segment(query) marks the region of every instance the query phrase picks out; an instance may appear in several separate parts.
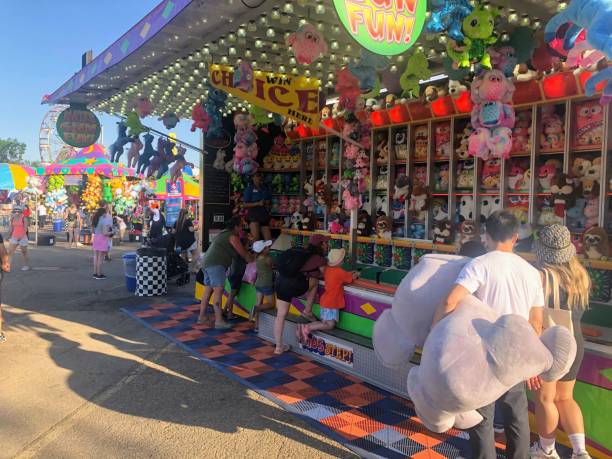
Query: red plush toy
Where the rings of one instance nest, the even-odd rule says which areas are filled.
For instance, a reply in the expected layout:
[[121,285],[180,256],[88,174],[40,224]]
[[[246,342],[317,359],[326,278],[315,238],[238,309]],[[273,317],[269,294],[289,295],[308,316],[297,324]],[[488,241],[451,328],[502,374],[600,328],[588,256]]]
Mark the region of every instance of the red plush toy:
[[192,118],[193,122],[190,130],[193,132],[198,128],[205,132],[207,131],[210,120],[204,108],[200,103],[196,103],[192,110]]

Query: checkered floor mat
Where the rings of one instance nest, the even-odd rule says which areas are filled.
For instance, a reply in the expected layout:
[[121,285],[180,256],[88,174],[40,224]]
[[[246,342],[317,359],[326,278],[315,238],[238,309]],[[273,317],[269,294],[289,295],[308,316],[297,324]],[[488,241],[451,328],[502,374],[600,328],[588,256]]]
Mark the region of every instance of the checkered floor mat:
[[[228,375],[273,401],[287,410],[304,416],[325,433],[362,456],[392,458],[406,457],[426,459],[470,457],[469,446],[464,434],[454,430],[444,434],[433,434],[425,428],[416,416],[411,402],[370,385],[354,377],[337,371],[303,356],[291,352],[275,357],[271,344],[257,337],[249,323],[238,319],[230,331],[213,330],[209,325],[196,325],[198,306],[191,299],[124,310],[130,316],[142,322]],[[503,444],[498,441],[498,457],[503,459]]]

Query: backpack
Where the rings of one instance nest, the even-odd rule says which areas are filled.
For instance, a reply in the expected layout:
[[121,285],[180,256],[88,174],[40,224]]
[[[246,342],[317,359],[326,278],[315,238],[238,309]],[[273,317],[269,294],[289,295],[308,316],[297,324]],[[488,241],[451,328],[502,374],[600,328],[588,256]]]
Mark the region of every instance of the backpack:
[[291,248],[281,253],[277,260],[277,270],[281,276],[292,278],[297,276],[300,272],[300,270],[312,255],[310,251],[298,247],[294,248]]

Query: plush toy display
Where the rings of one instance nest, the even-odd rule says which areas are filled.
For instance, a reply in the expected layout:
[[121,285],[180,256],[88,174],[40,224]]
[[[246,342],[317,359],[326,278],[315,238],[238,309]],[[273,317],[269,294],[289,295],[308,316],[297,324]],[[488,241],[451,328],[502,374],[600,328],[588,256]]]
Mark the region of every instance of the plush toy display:
[[482,169],[482,185],[483,189],[490,190],[495,190],[499,189],[501,176],[501,163],[500,159],[496,158],[486,160],[483,164]]
[[456,99],[460,97],[462,93],[466,92],[469,88],[460,81],[451,79],[450,78],[448,85],[448,94],[454,99]]
[[463,131],[456,134],[456,144],[458,146],[455,150],[456,154],[459,159],[465,159],[469,158],[469,139],[472,133],[474,132],[470,125],[468,124]]
[[153,111],[153,105],[147,97],[140,97],[131,101],[128,107],[129,110],[134,110],[139,118],[144,118],[150,115]]
[[413,214],[415,219],[421,221],[425,221],[427,214],[427,210],[429,207],[429,201],[430,195],[429,191],[427,187],[416,183],[410,197],[409,210]]
[[427,158],[428,144],[428,129],[426,125],[424,126],[417,126],[415,129],[415,141],[414,156],[415,160],[424,160]]
[[541,188],[543,192],[549,192],[551,188],[554,179],[558,172],[560,165],[557,160],[548,160],[538,168],[538,181]]
[[480,230],[478,224],[472,220],[465,220],[459,224],[458,231],[458,242],[462,245],[470,241],[480,241]]
[[467,16],[463,20],[462,29],[464,37],[461,43],[452,39],[448,41],[447,48],[447,53],[458,67],[466,68],[472,64],[479,63],[483,68],[491,69],[491,59],[487,50],[488,46],[495,44],[498,38],[493,35],[495,17],[499,15],[499,12],[493,8],[486,9],[484,5],[479,5]]
[[375,229],[376,237],[386,239],[391,239],[392,235],[393,224],[391,219],[385,215],[380,215],[376,220],[375,225]]
[[434,190],[439,192],[448,191],[449,183],[449,165],[446,163],[444,163],[434,169]]
[[552,184],[551,189],[553,203],[556,215],[561,218],[565,217],[566,209],[572,207],[575,203],[575,197],[574,180],[566,174],[558,174],[555,178]]
[[110,159],[112,163],[117,163],[124,152],[124,146],[133,140],[127,135],[127,128],[126,124],[122,121],[117,123],[118,131],[117,139],[115,141],[109,148],[110,154]]
[[127,167],[132,168],[137,166],[140,156],[140,151],[143,147],[142,143],[137,136],[132,143],[129,150],[128,149],[128,154]]
[[489,70],[473,81],[471,88],[471,97],[474,104],[471,115],[471,123],[475,131],[471,135],[469,141],[469,154],[486,160],[490,156],[507,159],[512,148],[512,130],[515,120],[514,110],[510,104],[515,88],[512,82],[505,77],[500,70]]
[[450,244],[452,240],[452,226],[450,221],[446,220],[435,221],[433,228],[433,243],[442,244]]
[[292,50],[298,63],[305,65],[309,65],[322,55],[327,53],[328,48],[323,36],[317,30],[313,25],[306,23],[299,27],[297,31],[288,36],[286,43]]
[[394,139],[394,151],[396,160],[404,160],[408,158],[408,148],[406,132],[405,130],[399,130],[395,132]]
[[209,117],[201,103],[197,103],[193,105],[192,114],[192,120],[193,122],[191,128],[190,127],[191,132],[195,132],[197,129],[201,129],[205,133],[207,132],[210,121]]
[[172,129],[176,127],[180,120],[176,113],[172,112],[166,112],[163,116],[158,118],[158,121],[162,121],[163,124],[166,129]]
[[222,90],[209,86],[208,89],[208,96],[205,103],[206,112],[209,122],[208,128],[206,131],[207,138],[211,138],[218,134],[216,131],[222,130],[222,115],[225,108],[225,104],[228,96],[227,93]]
[[154,138],[149,132],[143,136],[144,140],[144,148],[143,152],[138,160],[137,167],[137,173],[140,174],[145,172],[148,168],[150,164],[150,161],[156,152],[152,145]]
[[400,77],[399,83],[402,90],[402,98],[419,98],[420,94],[419,80],[428,80],[432,74],[425,54],[419,51],[415,51],[408,59],[405,70]]
[[468,160],[459,162],[458,166],[457,185],[457,189],[468,190],[473,189],[474,179],[474,164],[473,160],[469,161]]
[[532,115],[530,110],[524,110],[517,113],[514,127],[512,129],[512,145],[511,154],[520,153],[526,153],[530,152],[531,146],[531,135]]
[[375,354],[385,366],[398,369],[407,366],[417,347],[424,347],[420,365],[411,369],[408,377],[407,388],[420,420],[431,430],[442,432],[454,427],[469,428],[479,423],[483,419],[475,410],[491,403],[514,385],[536,374],[548,382],[557,379],[566,373],[576,354],[576,344],[569,330],[559,326],[548,328],[539,339],[527,321],[516,315],[499,316],[495,311],[472,296],[463,300],[454,312],[430,329],[436,307],[445,299],[460,271],[469,258],[452,255],[429,254],[422,257],[417,265],[410,270],[398,287],[391,308],[384,311],[374,324],[373,342]]
[[540,138],[540,149],[546,151],[563,151],[565,141],[564,124],[562,119],[556,111],[556,107],[552,105],[544,105],[542,108],[542,132]]
[[599,212],[599,196],[593,197],[587,200],[585,207],[583,211],[584,215],[586,219],[585,224],[585,229],[588,229],[598,224]]
[[[556,38],[557,31],[562,25],[570,23],[570,28],[566,34],[563,48],[568,51],[574,46],[577,36],[586,29],[586,40],[592,48],[605,54],[608,59],[612,58],[612,36],[609,25],[612,18],[612,6],[608,0],[573,0],[569,6],[551,18],[547,24],[544,32],[546,41],[550,43]],[[591,76],[585,83],[585,94],[590,97],[595,91],[595,86],[602,81],[607,81],[600,103],[607,104],[612,98],[612,70],[609,66]]]
[[425,25],[426,31],[430,33],[437,33],[446,32],[449,37],[454,40],[460,42],[464,40],[464,36],[462,30],[462,24],[464,19],[472,12],[473,8],[469,1],[465,0],[432,0],[430,4],[431,15]]
[[587,101],[576,105],[576,124],[575,143],[577,147],[588,147],[597,145],[601,145],[603,136],[603,108],[597,101]]
[[187,166],[191,167],[192,169],[196,166],[192,163],[188,162],[185,157],[186,152],[186,148],[181,145],[176,147],[177,153],[170,161],[174,160],[174,163],[170,169],[170,183],[176,183],[182,176],[184,168]]
[[435,125],[435,156],[438,158],[446,158],[450,157],[451,148],[452,148],[450,129],[450,122],[445,122]]
[[102,182],[99,175],[92,174],[87,176],[87,183],[83,192],[82,197],[82,201],[86,208],[91,212],[97,209],[102,198]]
[[586,231],[583,236],[583,242],[584,252],[587,258],[598,260],[606,260],[609,256],[609,241],[607,232],[601,227],[594,226]]
[[371,236],[373,228],[372,227],[372,221],[370,216],[368,212],[364,209],[360,209],[358,215],[357,230],[357,234],[363,237],[367,237]]

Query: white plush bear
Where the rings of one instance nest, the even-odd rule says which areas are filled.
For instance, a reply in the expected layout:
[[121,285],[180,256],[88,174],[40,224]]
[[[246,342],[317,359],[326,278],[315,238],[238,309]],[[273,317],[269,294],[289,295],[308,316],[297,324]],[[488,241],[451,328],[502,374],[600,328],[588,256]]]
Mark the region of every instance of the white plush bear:
[[407,383],[408,392],[418,415],[426,427],[435,432],[442,432],[454,427],[464,429],[477,425],[483,418],[475,410],[491,403],[516,384],[538,374],[548,381],[556,380],[567,372],[575,357],[576,343],[569,330],[562,327],[550,327],[539,339],[530,324],[522,317],[515,315],[502,316],[471,295],[463,300],[454,312],[442,320],[429,332],[436,307],[446,298],[464,264],[468,262],[470,258],[451,255],[430,254],[423,257],[404,279],[398,288],[390,310],[384,311],[374,325],[373,343],[376,355],[386,366],[398,368],[407,365],[416,346],[424,347],[420,365],[410,370]]

